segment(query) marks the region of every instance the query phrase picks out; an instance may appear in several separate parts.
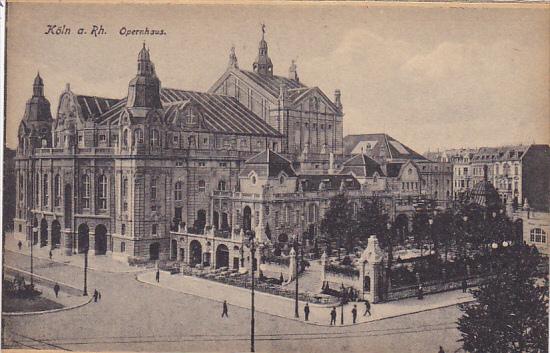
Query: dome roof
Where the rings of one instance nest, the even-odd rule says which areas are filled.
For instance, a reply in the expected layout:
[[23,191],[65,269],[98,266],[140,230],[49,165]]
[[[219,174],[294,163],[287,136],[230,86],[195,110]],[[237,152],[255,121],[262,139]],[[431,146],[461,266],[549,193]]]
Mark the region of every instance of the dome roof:
[[487,180],[483,180],[474,185],[474,186],[470,192],[470,198],[471,202],[475,203],[481,206],[488,207],[492,207],[497,205],[500,203],[500,199],[499,195],[497,191],[491,183]]

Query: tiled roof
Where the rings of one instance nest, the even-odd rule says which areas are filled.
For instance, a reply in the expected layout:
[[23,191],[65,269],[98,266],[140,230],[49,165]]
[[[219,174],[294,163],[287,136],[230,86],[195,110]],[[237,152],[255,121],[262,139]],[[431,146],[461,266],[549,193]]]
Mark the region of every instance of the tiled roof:
[[302,88],[308,88],[301,83],[297,81],[286,78],[281,76],[273,75],[262,75],[255,72],[244,70],[240,70],[244,75],[255,83],[263,88],[271,94],[276,97],[280,96],[279,95],[280,86],[283,84],[289,89]]
[[247,160],[243,169],[240,175],[248,175],[253,170],[257,173],[263,176],[276,177],[283,171],[287,176],[292,177],[297,176],[292,166],[290,161],[273,151],[266,149]]
[[[186,104],[192,101],[199,105],[203,114],[205,126],[210,131],[220,133],[232,133],[244,135],[256,135],[274,137],[281,137],[280,133],[262,120],[256,115],[241,104],[235,98],[231,97],[199,92],[186,91],[177,89],[163,88],[161,91],[161,100],[164,107],[165,115],[165,119],[168,121]],[[116,123],[120,114],[123,110],[125,106],[126,98],[114,105],[112,109],[104,113],[100,119],[104,124],[112,123]]]
[[363,153],[376,160],[383,158],[397,160],[427,160],[425,157],[386,134],[381,133],[379,134],[370,134],[350,135],[344,136],[344,154],[359,154]]
[[492,147],[482,147],[477,150],[473,155],[472,160],[476,162],[489,162],[511,160],[519,160],[527,150],[529,147],[529,145],[516,145],[514,146]]
[[76,95],[77,101],[81,108],[83,115],[83,117],[86,121],[90,118],[98,117],[108,111],[119,102],[122,101],[119,99],[107,98],[92,96],[80,95]]
[[303,191],[316,191],[320,190],[320,184],[323,183],[322,189],[327,190],[339,190],[341,186],[342,182],[344,182],[345,188],[348,190],[357,190],[361,188],[361,186],[357,179],[350,175],[300,175],[298,178],[298,185],[301,185]]
[[352,172],[357,176],[372,177],[376,171],[380,177],[384,175],[381,169],[380,164],[366,155],[360,154],[352,157],[343,163],[343,168],[340,174],[348,174]]

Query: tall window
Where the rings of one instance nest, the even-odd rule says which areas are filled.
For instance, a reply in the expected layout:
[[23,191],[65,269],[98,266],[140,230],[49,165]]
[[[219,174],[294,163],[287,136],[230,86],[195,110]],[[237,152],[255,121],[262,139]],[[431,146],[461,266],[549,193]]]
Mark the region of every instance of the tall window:
[[157,189],[156,180],[154,177],[151,181],[151,200],[156,200],[157,196]]
[[134,144],[137,143],[142,144],[144,141],[143,130],[139,128],[135,130],[134,131]]
[[100,175],[98,181],[98,203],[99,209],[103,209],[101,210],[107,209],[107,177],[104,175]]
[[35,180],[35,190],[36,202],[35,204],[39,205],[40,201],[40,191],[39,193],[40,187],[40,174],[37,174]]
[[23,200],[24,196],[24,191],[23,193],[24,188],[23,175],[20,174],[19,177],[19,183],[18,187],[19,193],[19,201],[21,202]]
[[198,185],[198,190],[199,192],[203,192],[205,191],[205,187],[206,185],[204,180],[199,180]]
[[128,131],[126,128],[123,132],[123,136],[122,141],[123,146],[126,147],[128,146]]
[[59,206],[60,204],[61,195],[60,180],[60,175],[58,174],[56,174],[54,178],[54,206]]
[[154,129],[151,130],[150,141],[150,145],[152,146],[156,146],[160,145],[160,139],[158,130]]
[[90,208],[90,179],[89,175],[85,174],[83,177],[82,184],[83,182],[82,198],[83,204],[83,208],[88,209]]
[[226,182],[224,180],[220,180],[218,184],[218,190],[223,191],[227,190],[226,189]]
[[48,180],[48,175],[47,173],[43,175],[43,205],[46,206],[48,205],[49,198],[48,187],[49,189]]
[[182,199],[182,182],[179,181],[175,183],[174,196],[175,201],[181,201]]
[[127,197],[128,193],[128,179],[126,178],[124,178],[122,182],[122,191],[121,189],[122,198],[121,196],[122,202],[122,207],[123,211],[127,211],[128,207]]

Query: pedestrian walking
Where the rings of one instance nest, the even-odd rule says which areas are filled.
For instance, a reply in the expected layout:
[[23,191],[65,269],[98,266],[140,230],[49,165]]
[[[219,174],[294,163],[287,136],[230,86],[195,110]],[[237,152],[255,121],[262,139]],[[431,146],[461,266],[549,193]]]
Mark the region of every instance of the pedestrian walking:
[[93,296],[94,302],[97,302],[98,298],[98,292],[95,288],[94,291]]
[[19,240],[17,244],[19,251],[20,251],[22,247],[22,242],[20,241]]
[[228,308],[226,300],[224,300],[222,309],[222,313],[221,317],[223,318],[224,316],[228,317]]
[[354,324],[356,323],[357,313],[357,305],[354,304],[352,311],[353,323]]
[[307,302],[304,308],[305,321],[308,321],[310,310],[308,303]]
[[156,270],[156,274],[155,278],[157,283],[159,282],[160,278],[160,270],[158,269]]
[[418,290],[418,300],[423,300],[423,290],[422,285],[419,285]]
[[51,260],[53,255],[51,249],[49,252],[49,259]]
[[102,292],[98,291],[98,301],[102,300],[101,299],[101,293]]
[[467,292],[467,287],[468,287],[466,279],[463,279],[462,282],[462,292],[465,293]]
[[56,298],[58,297],[59,289],[60,291],[60,286],[57,284],[59,283],[55,283],[54,287],[53,288]]
[[365,311],[363,316],[366,316],[367,314],[368,313],[370,317],[371,315],[371,311],[370,313],[371,307],[371,305],[367,298],[365,301]]
[[439,346],[439,350],[438,353],[445,353],[445,352],[442,347],[443,346]]
[[337,315],[335,307],[333,307],[330,313],[331,318],[330,325],[335,325],[336,323],[336,319]]

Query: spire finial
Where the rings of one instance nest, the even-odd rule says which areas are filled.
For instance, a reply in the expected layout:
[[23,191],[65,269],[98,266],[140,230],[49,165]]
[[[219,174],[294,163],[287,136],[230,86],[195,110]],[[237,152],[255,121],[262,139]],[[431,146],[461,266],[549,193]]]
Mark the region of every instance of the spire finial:
[[262,35],[262,39],[264,39],[265,31],[266,33],[265,29],[266,25],[265,27],[265,23],[262,23],[261,25]]
[[231,68],[238,68],[238,62],[237,57],[235,51],[235,46],[233,45],[230,50],[229,61],[229,65],[227,65]]

